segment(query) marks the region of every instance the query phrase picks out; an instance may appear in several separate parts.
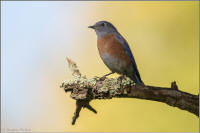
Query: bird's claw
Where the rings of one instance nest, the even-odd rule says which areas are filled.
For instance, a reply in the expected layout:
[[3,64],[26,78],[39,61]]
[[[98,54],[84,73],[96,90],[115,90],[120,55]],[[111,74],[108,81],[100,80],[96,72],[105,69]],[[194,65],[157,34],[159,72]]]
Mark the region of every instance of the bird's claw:
[[99,78],[100,81],[104,81],[106,78],[106,76],[103,76]]

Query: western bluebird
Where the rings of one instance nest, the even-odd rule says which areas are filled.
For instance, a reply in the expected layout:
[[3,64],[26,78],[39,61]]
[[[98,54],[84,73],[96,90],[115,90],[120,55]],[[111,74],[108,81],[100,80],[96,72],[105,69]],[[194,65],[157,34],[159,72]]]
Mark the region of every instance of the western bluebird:
[[142,81],[134,58],[127,42],[117,30],[110,22],[104,21],[99,21],[94,25],[88,27],[94,29],[97,35],[97,45],[99,52],[101,58],[105,64],[111,71],[112,72],[106,75],[106,76],[116,72],[116,73],[128,76],[130,78],[137,83],[141,85],[144,85],[143,81]]

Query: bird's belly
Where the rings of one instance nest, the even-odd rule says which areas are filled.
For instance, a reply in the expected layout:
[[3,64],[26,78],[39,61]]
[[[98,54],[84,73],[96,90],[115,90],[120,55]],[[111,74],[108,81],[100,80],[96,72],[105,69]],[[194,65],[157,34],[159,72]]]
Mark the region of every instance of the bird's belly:
[[113,72],[115,72],[121,74],[125,73],[126,69],[128,68],[127,66],[128,64],[124,61],[118,58],[108,54],[109,53],[104,53],[102,57],[103,62],[104,62],[109,69]]

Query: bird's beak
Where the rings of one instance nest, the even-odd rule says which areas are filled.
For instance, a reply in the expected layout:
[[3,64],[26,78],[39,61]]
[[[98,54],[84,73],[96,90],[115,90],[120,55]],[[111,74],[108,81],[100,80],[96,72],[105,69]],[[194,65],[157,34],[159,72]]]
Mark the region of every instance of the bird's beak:
[[96,29],[95,28],[94,24],[93,26],[88,26],[88,28]]

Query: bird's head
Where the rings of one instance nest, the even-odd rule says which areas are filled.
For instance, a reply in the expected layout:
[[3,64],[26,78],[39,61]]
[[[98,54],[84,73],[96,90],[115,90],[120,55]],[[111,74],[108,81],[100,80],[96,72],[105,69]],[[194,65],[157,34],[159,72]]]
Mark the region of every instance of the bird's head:
[[89,28],[90,28],[94,29],[98,37],[99,35],[100,37],[105,35],[110,34],[117,32],[117,30],[110,22],[106,21],[101,21],[97,22],[97,23],[93,25],[88,27]]

